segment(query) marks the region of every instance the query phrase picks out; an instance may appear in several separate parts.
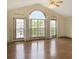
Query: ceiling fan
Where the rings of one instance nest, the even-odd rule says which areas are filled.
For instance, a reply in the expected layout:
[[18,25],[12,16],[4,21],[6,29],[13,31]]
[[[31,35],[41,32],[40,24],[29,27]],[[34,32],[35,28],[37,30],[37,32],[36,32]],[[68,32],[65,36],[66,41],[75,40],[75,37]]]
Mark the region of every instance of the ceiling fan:
[[49,0],[49,8],[51,8],[60,7],[63,2],[62,0]]

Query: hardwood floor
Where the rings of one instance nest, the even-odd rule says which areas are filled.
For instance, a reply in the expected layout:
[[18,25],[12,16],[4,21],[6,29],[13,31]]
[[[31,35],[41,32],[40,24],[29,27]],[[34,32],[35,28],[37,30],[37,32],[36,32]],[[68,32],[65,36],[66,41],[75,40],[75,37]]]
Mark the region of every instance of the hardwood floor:
[[72,59],[72,41],[73,40],[64,38],[60,38],[58,39],[44,40],[31,41],[27,42],[17,42],[9,43],[7,48],[8,52],[7,50],[8,55],[7,53],[7,59]]

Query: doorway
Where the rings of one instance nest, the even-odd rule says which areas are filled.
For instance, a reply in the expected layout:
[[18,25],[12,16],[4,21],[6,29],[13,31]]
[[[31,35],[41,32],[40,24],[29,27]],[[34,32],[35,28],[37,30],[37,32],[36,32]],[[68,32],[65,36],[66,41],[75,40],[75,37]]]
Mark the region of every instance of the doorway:
[[50,20],[50,38],[56,38],[56,19],[52,19],[54,20]]
[[24,19],[18,18],[16,19],[15,20],[15,32],[16,34],[15,35],[16,39],[24,39]]

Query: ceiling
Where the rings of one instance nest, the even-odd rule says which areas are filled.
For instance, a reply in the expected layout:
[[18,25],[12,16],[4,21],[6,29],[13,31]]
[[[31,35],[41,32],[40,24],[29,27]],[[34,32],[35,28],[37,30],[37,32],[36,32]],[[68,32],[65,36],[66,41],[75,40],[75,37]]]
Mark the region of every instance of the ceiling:
[[[7,7],[8,11],[14,9],[26,6],[34,4],[38,4],[42,5],[46,7],[48,7],[48,0],[7,0]],[[67,17],[71,17],[72,15],[72,0],[63,0],[63,4],[59,7],[52,9],[51,10],[63,16]]]

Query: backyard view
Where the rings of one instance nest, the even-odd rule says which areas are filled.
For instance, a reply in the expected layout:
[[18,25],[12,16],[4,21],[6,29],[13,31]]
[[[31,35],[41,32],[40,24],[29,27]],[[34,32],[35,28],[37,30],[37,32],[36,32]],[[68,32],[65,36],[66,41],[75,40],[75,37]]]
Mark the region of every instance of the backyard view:
[[24,19],[16,19],[16,38],[24,38]]
[[51,38],[56,35],[56,21],[54,20],[50,20],[50,36]]
[[[44,20],[40,19],[42,20],[38,19],[36,20],[32,20],[32,36],[35,37],[45,36],[45,25]],[[55,20],[50,20],[50,37],[57,35],[56,34],[56,29]]]
[[36,20],[32,20],[32,36],[35,37],[45,36],[45,29],[44,24],[44,20],[40,19],[42,20],[38,19]]
[[[44,37],[45,35],[45,20],[43,19],[35,19],[33,20],[32,18],[31,22],[32,20],[32,26],[31,24],[32,28],[31,27],[32,30],[32,37]],[[24,38],[24,19],[17,19],[16,22],[16,38]],[[55,20],[50,20],[50,37],[57,35],[56,34],[56,29]]]

